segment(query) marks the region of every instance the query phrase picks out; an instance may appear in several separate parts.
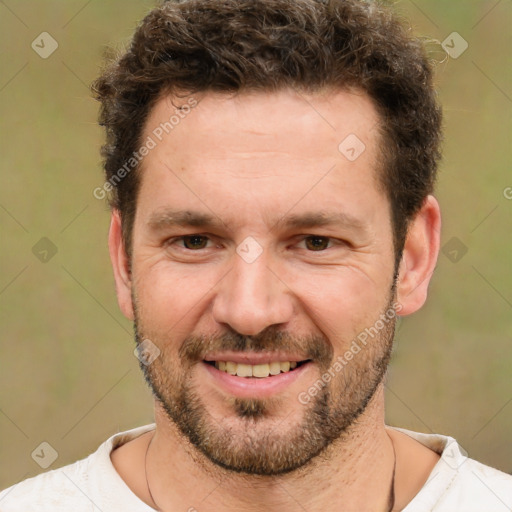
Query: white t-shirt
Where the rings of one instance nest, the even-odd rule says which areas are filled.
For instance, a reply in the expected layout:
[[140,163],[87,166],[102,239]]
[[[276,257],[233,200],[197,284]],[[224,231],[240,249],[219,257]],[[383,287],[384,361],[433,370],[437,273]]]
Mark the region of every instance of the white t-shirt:
[[[154,424],[141,427],[114,435],[105,442],[90,456],[72,464],[23,481],[5,490],[0,493],[0,512],[155,512],[133,493],[118,474],[111,462],[110,455],[113,449],[155,428]],[[503,512],[512,510],[512,476],[484,465],[465,456],[457,442],[452,437],[417,433],[402,429],[397,429],[442,455],[423,487],[402,512]]]

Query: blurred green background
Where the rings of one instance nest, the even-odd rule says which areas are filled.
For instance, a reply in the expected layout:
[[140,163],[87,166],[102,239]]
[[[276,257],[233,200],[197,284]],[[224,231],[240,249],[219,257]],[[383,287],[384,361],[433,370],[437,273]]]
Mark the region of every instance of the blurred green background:
[[[30,455],[43,441],[49,442],[59,454],[51,469],[85,457],[114,432],[152,422],[152,401],[133,354],[132,326],[118,311],[107,248],[109,217],[106,204],[93,197],[92,190],[103,183],[99,150],[103,135],[96,123],[98,105],[91,98],[87,85],[97,76],[106,47],[123,48],[137,23],[155,3],[149,1],[49,0],[0,0],[0,85],[1,154],[0,211],[1,235],[0,272],[0,461],[0,489],[42,471]],[[390,424],[425,432],[437,432],[455,436],[470,456],[508,472],[512,471],[512,447],[509,440],[512,429],[512,237],[512,195],[511,151],[512,95],[510,62],[512,9],[511,0],[399,0],[395,7],[409,19],[415,32],[439,41],[436,57],[441,61],[446,55],[439,44],[455,31],[470,45],[462,55],[438,64],[437,80],[445,113],[446,141],[437,194],[444,212],[443,244],[428,303],[421,312],[400,321],[394,357],[387,382],[387,420]],[[58,49],[44,60],[30,45],[45,31],[58,43]],[[451,43],[447,43],[460,49],[461,39]]]

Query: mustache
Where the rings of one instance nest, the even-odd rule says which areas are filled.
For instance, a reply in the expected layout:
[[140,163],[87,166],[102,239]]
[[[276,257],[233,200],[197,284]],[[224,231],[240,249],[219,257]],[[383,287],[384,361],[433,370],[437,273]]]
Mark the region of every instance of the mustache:
[[182,360],[189,363],[196,362],[204,359],[207,353],[225,351],[248,352],[276,352],[281,351],[301,355],[320,364],[328,365],[334,356],[334,349],[327,339],[321,336],[295,336],[274,326],[270,326],[257,335],[242,335],[234,331],[204,336],[200,335],[187,337],[183,342],[179,350],[179,355]]

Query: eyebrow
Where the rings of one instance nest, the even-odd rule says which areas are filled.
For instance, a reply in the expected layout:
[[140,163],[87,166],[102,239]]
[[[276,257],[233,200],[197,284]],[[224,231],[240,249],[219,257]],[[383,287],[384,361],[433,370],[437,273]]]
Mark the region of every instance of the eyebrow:
[[159,230],[168,227],[176,226],[185,227],[194,227],[217,228],[221,227],[224,223],[219,218],[209,214],[196,211],[186,210],[166,210],[153,213],[150,217],[147,224],[152,230]]
[[276,226],[283,226],[289,228],[308,228],[334,226],[343,226],[361,230],[366,228],[366,224],[360,219],[354,216],[344,212],[324,212],[307,212],[300,214],[294,214],[287,217],[284,217],[276,223]]
[[[334,212],[317,211],[313,212],[306,212],[299,214],[294,214],[283,217],[273,224],[270,230],[281,229],[305,229],[319,227],[340,226],[356,230],[366,231],[368,227],[366,223],[360,219],[345,212]],[[191,210],[179,210],[168,209],[155,212],[151,215],[147,223],[148,227],[152,230],[157,231],[176,226],[183,227],[192,227],[208,229],[225,229],[229,227],[217,216],[207,213]]]

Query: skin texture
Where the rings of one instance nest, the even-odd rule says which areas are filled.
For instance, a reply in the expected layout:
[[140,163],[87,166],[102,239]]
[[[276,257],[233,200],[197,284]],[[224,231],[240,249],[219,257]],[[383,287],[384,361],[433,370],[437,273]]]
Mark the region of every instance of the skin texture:
[[[271,94],[203,95],[194,109],[144,158],[134,227],[131,273],[122,241],[119,214],[113,211],[109,243],[121,311],[136,323],[138,341],[148,339],[160,349],[160,355],[144,372],[158,399],[155,403],[156,430],[148,454],[148,476],[154,500],[162,510],[193,507],[191,496],[208,496],[207,506],[213,510],[261,510],[268,507],[295,511],[298,501],[308,510],[387,510],[396,448],[395,510],[403,508],[422,486],[438,456],[400,433],[388,432],[384,424],[383,377],[391,346],[394,320],[390,320],[306,405],[298,400],[349,348],[352,341],[367,328],[377,325],[380,315],[399,303],[400,315],[411,314],[423,305],[439,248],[440,213],[436,200],[430,196],[410,226],[396,284],[394,288],[394,252],[389,203],[376,175],[379,159],[378,116],[368,96],[356,91],[335,91],[306,95],[287,90]],[[292,357],[312,360],[290,384],[275,393],[237,396],[218,382],[202,361],[208,353],[229,350],[269,354],[269,360]],[[113,464],[134,492],[156,509],[145,484],[144,457],[151,433],[119,448],[112,455]],[[148,119],[144,138],[175,112],[169,96],[158,101]],[[179,226],[168,222],[178,211],[192,211],[212,216],[217,225]],[[308,213],[319,215],[344,214],[332,225],[288,226],[285,220]],[[337,149],[349,134],[356,134],[367,148],[352,162]],[[259,256],[248,263],[236,249],[247,248]]]

